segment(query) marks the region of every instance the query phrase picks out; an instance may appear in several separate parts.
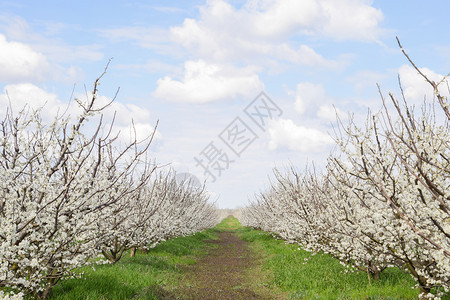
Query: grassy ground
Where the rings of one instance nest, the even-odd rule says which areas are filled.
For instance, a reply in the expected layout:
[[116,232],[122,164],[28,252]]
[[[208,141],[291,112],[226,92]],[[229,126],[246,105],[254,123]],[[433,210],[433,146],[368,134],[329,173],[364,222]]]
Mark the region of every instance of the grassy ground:
[[273,238],[271,234],[241,226],[237,219],[229,217],[213,229],[187,237],[178,238],[165,242],[150,250],[148,254],[138,253],[135,258],[126,257],[114,265],[96,266],[95,272],[90,268],[85,269],[85,279],[73,279],[61,282],[52,292],[50,299],[158,299],[158,295],[177,294],[187,281],[185,270],[187,265],[194,264],[212,249],[211,239],[216,239],[219,233],[225,231],[234,233],[247,242],[249,247],[257,254],[255,258],[259,264],[249,269],[247,278],[254,283],[251,289],[258,291],[265,289],[289,299],[417,299],[418,290],[410,288],[415,284],[410,276],[394,268],[383,271],[380,282],[369,282],[367,275],[362,272],[345,273],[345,268],[339,264],[337,260],[327,255],[318,254],[313,256],[294,245],[287,245],[282,241]]
[[178,285],[183,278],[182,266],[196,263],[197,256],[206,254],[210,245],[206,244],[205,240],[215,239],[216,235],[215,231],[211,229],[191,236],[176,238],[163,243],[150,250],[147,254],[137,253],[135,258],[125,257],[113,265],[100,265],[95,267],[95,271],[91,268],[85,268],[85,279],[72,279],[64,281],[53,289],[50,299],[65,299],[70,300],[83,299],[158,299],[157,295],[164,294],[163,290],[170,290]]
[[239,229],[243,228],[238,219],[232,216],[228,216],[228,217],[222,220],[222,222],[217,225],[216,224],[215,230],[220,231],[235,231]]
[[416,299],[419,291],[411,288],[415,282],[406,274],[395,268],[383,271],[380,282],[369,282],[367,274],[362,272],[345,273],[345,268],[335,259],[327,255],[319,254],[312,256],[306,251],[298,250],[298,246],[286,244],[282,241],[274,239],[271,234],[242,227],[238,231],[238,235],[243,239],[250,242],[256,250],[264,252],[267,258],[264,267],[272,272],[270,284],[275,285],[285,291],[289,291],[289,298],[294,299]]

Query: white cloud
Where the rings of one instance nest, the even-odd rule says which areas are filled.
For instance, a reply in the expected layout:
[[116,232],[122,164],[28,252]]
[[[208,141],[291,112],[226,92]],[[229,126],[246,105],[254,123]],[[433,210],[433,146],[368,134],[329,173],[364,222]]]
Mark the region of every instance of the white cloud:
[[[5,116],[7,108],[11,106],[15,115],[26,106],[35,109],[42,108],[42,117],[44,122],[51,122],[57,115],[61,116],[64,112],[72,117],[76,117],[81,113],[81,109],[75,101],[68,103],[59,100],[56,94],[50,93],[30,83],[24,83],[20,84],[13,84],[7,85],[4,89],[4,93],[0,95],[0,120]],[[133,104],[125,104],[115,101],[102,112],[104,117],[105,130],[109,131],[109,125],[112,121],[116,112],[112,134],[113,137],[120,132],[119,140],[126,143],[130,141],[134,136],[134,131],[132,127],[132,121],[133,119],[137,139],[141,140],[148,137],[152,134],[154,127],[149,121],[151,117],[149,111],[143,108]],[[99,94],[95,107],[99,108],[104,106],[111,102],[111,99]],[[155,139],[160,139],[163,137],[158,130],[155,134]],[[89,124],[94,124],[98,119],[98,117],[93,119]],[[80,96],[82,103],[85,96]]]
[[258,76],[253,68],[236,68],[231,66],[216,64],[211,64],[201,60],[195,61],[187,61],[185,64],[185,70],[184,77],[180,80],[176,80],[168,76],[158,80],[157,84],[157,88],[154,94],[155,97],[171,101],[202,103],[235,98],[238,96],[252,97],[257,93],[263,89],[263,85]]
[[135,137],[138,143],[150,138],[154,134],[152,145],[162,139],[162,134],[157,129],[155,132],[155,127],[150,124],[146,123],[134,123],[134,128],[132,124],[126,125],[118,125],[114,126],[112,132],[112,136],[118,135],[118,140],[124,144],[126,144],[134,141]]
[[270,139],[269,148],[272,150],[283,148],[291,150],[297,150],[303,152],[319,152],[324,150],[324,147],[331,145],[333,142],[332,138],[327,134],[317,129],[296,125],[291,119],[280,119],[270,123],[269,132]]
[[[115,123],[119,125],[126,125],[130,124],[132,119],[137,123],[149,121],[150,117],[150,112],[146,109],[130,103],[122,103],[118,101],[111,102],[112,98],[102,95],[98,95],[95,103],[94,108],[97,109],[104,107],[106,108],[101,112],[104,116],[105,120],[112,120],[115,113]],[[86,96],[81,94],[76,96],[83,102],[86,102]],[[76,103],[73,104],[76,106]]]
[[[7,83],[28,82],[40,82],[51,80],[64,81],[70,83],[76,82],[81,77],[83,72],[79,67],[73,66],[64,66],[60,64],[80,60],[98,60],[103,58],[103,54],[97,50],[101,47],[97,45],[69,45],[54,37],[50,38],[35,32],[23,18],[15,16],[10,16],[0,15],[0,58],[0,80]],[[61,29],[53,29],[57,31]]]
[[265,36],[273,38],[280,36],[288,36],[294,34],[309,34],[322,35],[337,39],[362,40],[375,40],[381,32],[378,26],[383,18],[383,13],[370,5],[372,1],[364,0],[305,0],[301,1],[295,0],[249,0],[246,6],[247,10],[251,14],[254,31],[261,36]]
[[[150,123],[152,118],[150,111],[142,107],[129,103],[122,103],[118,101],[111,102],[111,98],[103,95],[99,95],[96,100],[95,107],[97,109],[105,107],[102,113],[106,130],[109,130],[110,123],[114,120],[113,128],[111,132],[111,136],[115,136],[119,134],[118,139],[123,143],[127,143],[134,140],[135,136],[138,141],[141,141],[151,136],[155,128],[154,125]],[[74,102],[72,102],[70,111],[75,114],[80,113],[78,105]],[[153,139],[158,140],[162,139],[162,134],[157,130]],[[79,95],[79,99],[83,100],[86,96]]]
[[[48,37],[48,35],[63,34],[63,29],[66,29],[67,25],[62,26],[57,23],[49,23],[45,26],[47,30],[46,36],[35,32],[29,25],[26,20],[18,16],[10,16],[0,15],[0,31],[4,33],[9,39],[25,43],[34,50],[45,55],[49,61],[54,63],[71,62],[81,60],[97,61],[103,59],[103,54],[100,50],[101,46],[97,44],[85,45],[71,45],[67,44],[57,37]],[[79,28],[69,28],[73,30],[79,30]]]
[[344,105],[328,95],[323,85],[309,82],[300,82],[297,86],[294,105],[295,111],[300,115],[316,115],[319,119],[330,122],[336,121],[336,112],[341,120],[347,120],[349,115],[338,107]]
[[309,82],[302,82],[297,85],[294,107],[297,112],[301,115],[311,108],[315,108],[324,103],[328,102],[329,98],[326,94],[326,92],[322,84],[316,84]]
[[6,82],[41,81],[50,73],[50,65],[46,58],[43,54],[36,52],[27,45],[13,41],[8,41],[4,35],[0,34],[0,81]]
[[324,58],[306,45],[294,46],[288,41],[296,35],[313,35],[329,37],[339,40],[343,39],[372,41],[377,39],[380,34],[379,24],[382,19],[382,13],[371,6],[369,1],[363,0],[344,0],[340,1],[328,0],[250,0],[241,8],[236,8],[222,0],[212,0],[200,8],[200,17],[196,19],[186,18],[181,26],[171,27],[172,39],[200,57],[221,60],[242,60],[251,61],[266,57],[300,64],[336,67],[338,63]]
[[383,19],[383,13],[378,9],[371,6],[372,2],[371,0],[342,0],[338,1],[332,0],[319,1],[323,9],[322,11],[327,20],[323,25],[322,33],[327,36],[331,37],[338,40],[349,40],[372,41],[377,41],[383,30],[379,26],[379,25]]
[[57,95],[48,92],[30,83],[23,83],[21,84],[12,84],[5,86],[3,94],[0,94],[0,114],[2,118],[6,112],[7,106],[8,108],[11,101],[12,111],[16,113],[27,105],[34,109],[35,109],[45,106],[45,117],[54,116],[58,113],[58,109],[63,109],[63,104],[57,99]]
[[[182,26],[171,28],[172,39],[199,57],[222,61],[247,61],[245,62],[263,61],[262,59],[269,57],[273,59],[301,64],[312,65],[328,65],[335,66],[336,62],[330,61],[325,59],[311,48],[303,44],[297,48],[284,41],[279,37],[275,38],[261,35],[255,26],[265,20],[255,19],[254,14],[244,9],[237,10],[229,4],[220,0],[209,1],[207,5],[200,8],[200,20],[190,19],[185,19]],[[265,23],[268,26],[272,25]]]
[[337,119],[337,114],[341,121],[347,120],[348,118],[348,113],[345,112],[338,108],[333,106],[334,105],[321,105],[318,110],[317,112],[317,116],[321,119],[332,122],[335,122]]
[[248,0],[242,7],[236,7],[224,0],[210,0],[204,5],[199,7],[199,18],[186,18],[180,26],[173,26],[169,30],[155,27],[132,26],[100,30],[100,35],[117,42],[132,40],[142,47],[154,49],[160,52],[178,54],[182,53],[176,44],[180,45],[195,57],[212,61],[257,63],[272,66],[274,60],[303,65],[312,66],[339,67],[347,62],[327,59],[318,53],[310,46],[294,42],[293,38],[300,35],[323,37],[338,40],[377,41],[383,30],[379,27],[383,17],[382,12],[372,6],[370,0]]
[[275,39],[281,36],[285,37],[297,32],[306,33],[313,31],[315,27],[326,21],[320,1],[310,0],[303,1],[287,0],[280,1],[252,0],[247,2],[246,7],[247,11],[251,18],[252,31],[259,36]]
[[[399,68],[399,74],[402,85],[404,92],[405,98],[409,105],[417,104],[421,104],[425,98],[429,101],[433,100],[434,94],[433,89],[429,83],[410,65],[404,65]],[[429,79],[437,83],[441,81],[444,77],[444,75],[439,74],[427,68],[420,68],[421,72],[425,74]],[[449,91],[444,81],[440,86],[439,90],[442,96],[450,97]]]

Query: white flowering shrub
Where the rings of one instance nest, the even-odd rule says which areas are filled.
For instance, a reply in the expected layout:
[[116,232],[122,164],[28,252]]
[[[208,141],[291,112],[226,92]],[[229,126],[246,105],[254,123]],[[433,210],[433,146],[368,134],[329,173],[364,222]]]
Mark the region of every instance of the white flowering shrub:
[[24,296],[24,294],[22,293],[16,293],[18,294],[12,293],[7,293],[1,290],[0,291],[0,299],[9,300],[22,300]]
[[[427,239],[417,228],[431,222],[428,212],[430,202],[419,197],[429,198],[412,175],[403,167],[402,160],[397,154],[386,137],[377,133],[376,124],[381,122],[376,116],[371,125],[361,132],[354,128],[346,132],[347,137],[346,146],[341,143],[342,158],[334,158],[335,164],[334,177],[340,185],[336,185],[341,189],[346,190],[354,195],[347,198],[355,212],[361,215],[352,221],[362,233],[364,238],[374,241],[371,253],[386,260],[386,264],[395,265],[406,270],[418,281],[422,293],[428,293],[435,285],[438,275],[434,269],[434,260],[430,255],[430,245]],[[446,286],[445,281],[441,281],[438,286]],[[354,256],[355,262],[362,257]],[[429,228],[428,234],[433,234],[433,230]],[[357,182],[357,184],[349,184],[349,182]]]
[[208,202],[209,198],[209,194],[204,189],[204,187],[196,187],[191,185],[189,181],[186,181],[178,183],[175,179],[175,172],[170,172],[167,174],[161,174],[155,183],[158,193],[164,194],[164,202],[157,211],[154,219],[153,217],[153,228],[157,228],[154,232],[155,237],[153,238],[156,242],[179,236],[185,236],[213,226],[218,223],[218,217],[215,206]]
[[160,172],[151,177],[144,173],[141,178],[145,175],[146,184],[112,205],[108,209],[112,213],[103,215],[102,219],[98,221],[99,233],[99,242],[102,253],[112,263],[117,262],[126,250],[133,249],[132,256],[136,248],[147,249],[154,246],[161,241],[178,236],[188,235],[216,225],[218,220],[215,206],[208,202],[209,197],[203,189],[192,188],[188,183],[177,183],[173,172]]
[[[148,220],[157,208],[158,203],[147,197],[148,193],[148,185],[154,169],[146,165],[146,168],[140,172],[132,171],[134,172],[118,183],[121,187],[130,187],[122,192],[120,198],[103,209],[96,221],[96,245],[106,259],[111,263],[117,262],[123,255],[133,245],[146,243],[147,230],[151,230],[148,225]],[[108,178],[114,178],[113,175]]]
[[246,225],[276,233],[285,239],[299,243],[307,250],[328,252],[345,264],[351,263],[357,268],[365,271],[376,279],[387,266],[396,266],[410,274],[417,282],[422,298],[439,297],[450,291],[450,137],[450,117],[448,100],[438,90],[440,84],[446,84],[445,79],[438,83],[431,81],[410,61],[413,66],[434,89],[437,101],[424,103],[420,114],[407,105],[405,98],[402,105],[391,93],[389,102],[381,96],[385,110],[375,115],[369,115],[363,128],[350,121],[348,126],[340,125],[335,140],[339,149],[330,155],[325,173],[320,175],[309,169],[300,175],[292,169],[285,176],[276,171],[276,181],[271,190],[258,196],[255,202],[246,208],[243,219]]
[[[101,253],[111,262],[116,262],[129,247],[147,247],[169,237],[187,234],[215,225],[217,219],[214,206],[209,204],[206,191],[192,191],[182,185],[174,185],[172,177],[162,174],[152,181],[155,167],[147,162],[146,153],[153,136],[143,141],[133,140],[121,148],[116,144],[117,138],[111,136],[111,127],[103,127],[102,113],[107,106],[97,107],[97,88],[102,75],[95,82],[92,95],[84,102],[77,100],[81,113],[76,117],[59,115],[49,124],[44,124],[41,117],[44,112],[26,107],[16,115],[9,110],[0,125],[0,290],[2,297],[20,297],[24,294],[30,294],[38,298],[47,298],[54,285],[64,278],[74,276],[73,270],[92,263]],[[15,296],[1,291],[1,287],[20,292]]]
[[78,100],[82,113],[77,117],[59,116],[46,126],[41,119],[42,111],[25,108],[16,115],[9,111],[0,125],[0,180],[1,184],[0,199],[0,285],[12,287],[43,298],[47,297],[54,285],[61,279],[70,275],[72,270],[88,263],[97,252],[96,222],[106,208],[120,200],[135,187],[128,180],[143,152],[131,153],[135,156],[129,163],[112,165],[107,162],[117,162],[121,152],[116,155],[110,151],[112,141],[106,136],[99,136],[103,125],[100,119],[96,130],[88,129],[83,132],[84,125],[104,109],[96,106],[98,79],[95,83],[92,96],[85,104]]

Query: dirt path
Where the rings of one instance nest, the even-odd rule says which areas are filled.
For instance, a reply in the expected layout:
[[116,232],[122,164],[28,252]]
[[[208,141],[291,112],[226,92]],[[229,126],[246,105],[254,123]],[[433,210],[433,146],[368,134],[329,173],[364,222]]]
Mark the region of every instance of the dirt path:
[[254,252],[248,247],[247,242],[240,239],[232,232],[218,232],[218,240],[210,241],[218,247],[211,249],[208,254],[198,260],[196,264],[185,267],[186,275],[186,286],[182,287],[176,291],[177,295],[164,295],[161,299],[284,299],[280,296],[274,295],[262,285],[264,277],[260,272],[260,263]]

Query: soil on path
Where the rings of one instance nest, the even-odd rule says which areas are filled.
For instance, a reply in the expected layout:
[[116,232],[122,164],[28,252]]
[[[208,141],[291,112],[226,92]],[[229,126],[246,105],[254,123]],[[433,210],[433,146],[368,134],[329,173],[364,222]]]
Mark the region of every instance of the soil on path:
[[175,290],[176,295],[161,295],[162,299],[268,299],[283,299],[282,295],[274,295],[273,292],[263,286],[264,275],[260,273],[260,267],[258,258],[254,252],[249,248],[246,242],[238,238],[233,232],[226,231],[224,232],[219,232],[217,240],[210,241],[211,244],[215,244],[217,247],[210,250],[208,255],[201,257],[195,264],[185,267],[186,275],[186,285]]

